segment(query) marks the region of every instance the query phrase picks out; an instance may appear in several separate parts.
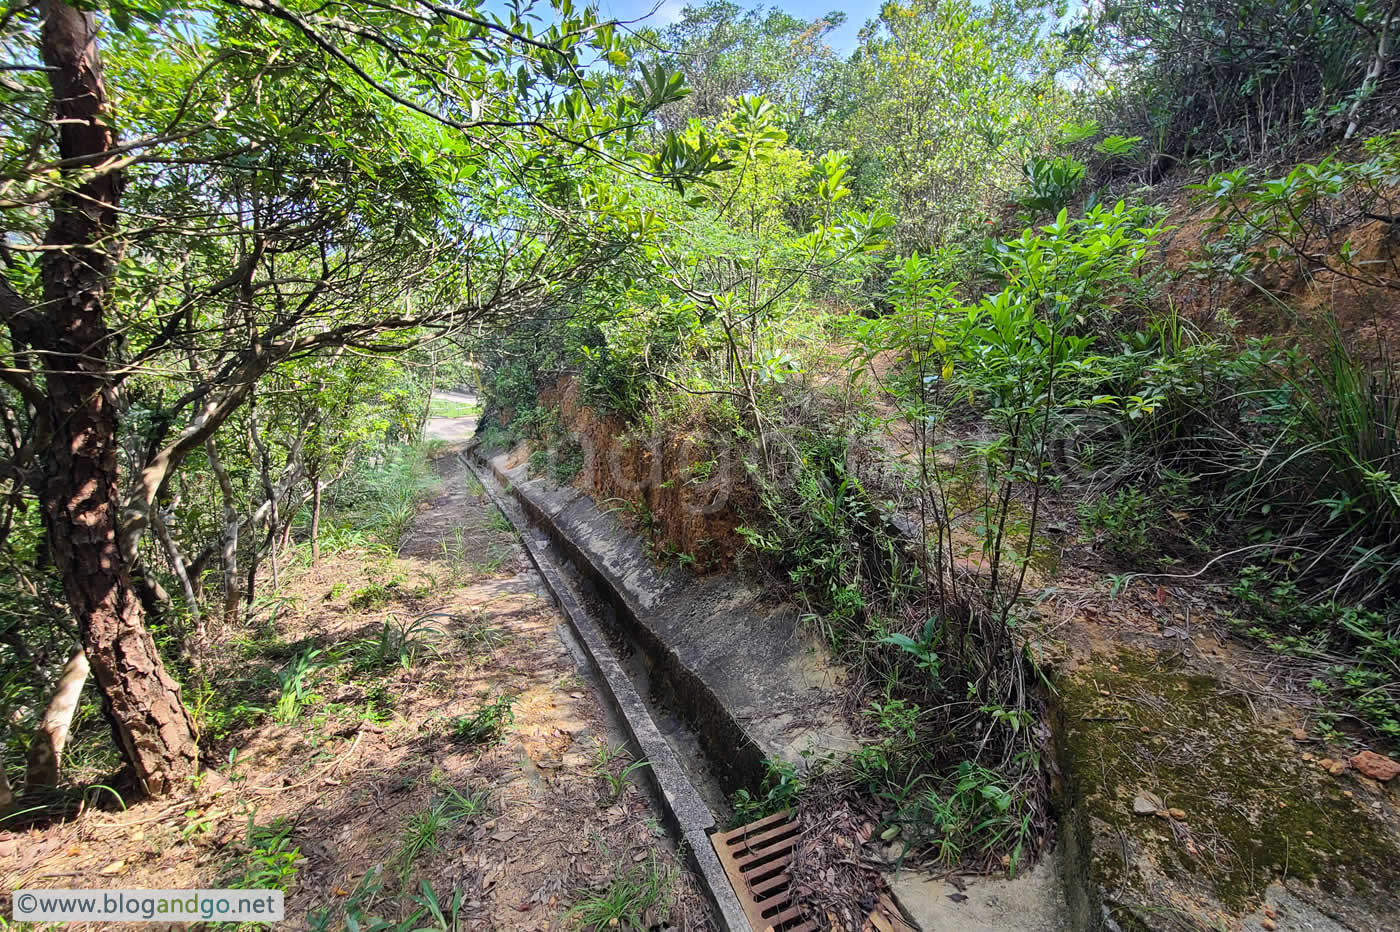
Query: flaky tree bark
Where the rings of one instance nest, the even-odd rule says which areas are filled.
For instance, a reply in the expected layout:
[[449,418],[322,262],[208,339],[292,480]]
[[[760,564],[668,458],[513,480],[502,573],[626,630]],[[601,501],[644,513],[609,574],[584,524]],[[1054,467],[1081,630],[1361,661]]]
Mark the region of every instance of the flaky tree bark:
[[46,325],[33,347],[43,360],[50,442],[40,489],[56,565],[120,749],[147,793],[160,794],[174,789],[196,767],[195,732],[175,681],[168,675],[145,624],[143,611],[118,548],[118,424],[111,391],[108,360],[111,338],[105,322],[105,305],[122,182],[120,172],[100,171],[116,140],[104,120],[106,96],[93,16],[57,0],[44,0],[40,47],[52,88],[60,149],[73,190],[57,198],[41,266]]
[[78,646],[72,651],[38,728],[33,735],[27,754],[24,789],[27,794],[37,789],[53,788],[58,785],[61,760],[83,688],[89,675],[89,663],[82,648]]

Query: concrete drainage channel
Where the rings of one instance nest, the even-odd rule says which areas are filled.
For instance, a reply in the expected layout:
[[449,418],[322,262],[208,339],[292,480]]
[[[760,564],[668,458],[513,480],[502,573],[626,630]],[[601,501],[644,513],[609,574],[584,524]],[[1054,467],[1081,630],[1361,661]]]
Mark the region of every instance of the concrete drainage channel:
[[704,764],[686,736],[677,736],[685,753],[679,753],[658,726],[651,707],[607,639],[596,612],[589,610],[587,590],[552,549],[548,539],[531,526],[518,502],[503,493],[494,476],[476,460],[469,447],[461,459],[482,484],[490,498],[516,528],[527,553],[568,622],[570,629],[604,688],[605,699],[624,724],[633,745],[649,766],[641,769],[662,809],[666,828],[678,842],[709,901],[719,928],[733,932],[748,932],[752,928],[710,841],[710,834],[718,828],[716,815],[695,785],[710,783],[708,795],[714,798],[713,780],[699,770]]

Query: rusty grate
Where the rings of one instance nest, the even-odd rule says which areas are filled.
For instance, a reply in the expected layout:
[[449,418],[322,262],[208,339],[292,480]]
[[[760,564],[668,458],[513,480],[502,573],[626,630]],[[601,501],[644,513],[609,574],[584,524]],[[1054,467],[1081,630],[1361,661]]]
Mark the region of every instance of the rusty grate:
[[[824,927],[809,916],[793,896],[789,869],[800,828],[790,811],[784,811],[728,832],[711,835],[713,847],[728,876],[748,920],[755,932],[817,932]],[[887,895],[881,895],[865,927],[882,932],[904,932],[911,930]]]

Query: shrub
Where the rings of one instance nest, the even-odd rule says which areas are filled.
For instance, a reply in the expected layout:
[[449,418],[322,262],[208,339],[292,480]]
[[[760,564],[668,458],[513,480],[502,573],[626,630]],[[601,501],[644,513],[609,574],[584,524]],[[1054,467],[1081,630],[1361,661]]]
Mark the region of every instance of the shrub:
[[1389,6],[1350,0],[1321,4],[1296,0],[1186,0],[1170,4],[1145,4],[1121,0],[1109,0],[1096,22],[1122,91],[1107,95],[1105,121],[1114,130],[1146,136],[1157,152],[1179,159],[1198,157],[1238,160],[1264,157],[1344,130],[1350,122],[1385,113],[1395,106],[1395,89],[1386,82],[1372,82],[1367,76],[1375,55],[1375,35],[1388,27]]
[[1149,533],[1153,526],[1154,503],[1150,497],[1137,487],[1128,487],[1111,494],[1105,493],[1082,503],[1079,508],[1080,517],[1085,526],[1097,532],[1097,536],[1113,554],[1126,558],[1144,557],[1150,550]]
[[1034,156],[1023,164],[1022,173],[1026,181],[1026,189],[1018,196],[1018,201],[1023,208],[1036,212],[1056,212],[1068,205],[1080,191],[1085,180],[1086,168],[1084,164],[1068,156],[1052,157]]

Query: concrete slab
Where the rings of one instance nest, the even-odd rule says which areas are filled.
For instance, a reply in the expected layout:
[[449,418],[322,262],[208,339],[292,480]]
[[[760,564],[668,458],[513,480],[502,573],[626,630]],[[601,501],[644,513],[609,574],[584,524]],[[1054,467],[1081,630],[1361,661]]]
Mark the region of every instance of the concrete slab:
[[1056,858],[1053,853],[1016,878],[994,877],[951,877],[901,870],[890,877],[891,888],[900,904],[923,930],[956,930],[960,932],[1069,932],[1070,926]]

